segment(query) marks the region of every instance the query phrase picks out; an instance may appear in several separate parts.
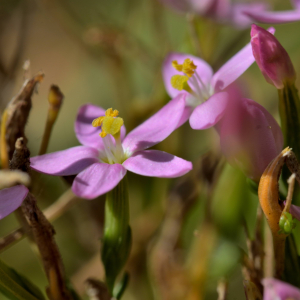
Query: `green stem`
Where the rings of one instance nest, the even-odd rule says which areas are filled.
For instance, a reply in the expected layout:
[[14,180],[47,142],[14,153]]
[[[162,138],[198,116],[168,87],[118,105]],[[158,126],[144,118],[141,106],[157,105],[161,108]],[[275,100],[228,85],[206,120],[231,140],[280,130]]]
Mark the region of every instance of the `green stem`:
[[110,292],[112,294],[116,278],[125,264],[129,255],[131,244],[131,230],[129,224],[129,202],[127,182],[127,178],[125,176],[124,179],[111,191],[107,193],[105,207],[105,221],[103,243],[101,255],[105,270],[106,276],[106,282]]
[[298,92],[294,84],[285,84],[283,89],[278,90],[279,100],[279,109],[281,121],[281,125],[284,138],[284,146],[286,147],[288,146],[292,148],[294,153],[295,153],[297,158],[300,159],[300,101],[299,97]]

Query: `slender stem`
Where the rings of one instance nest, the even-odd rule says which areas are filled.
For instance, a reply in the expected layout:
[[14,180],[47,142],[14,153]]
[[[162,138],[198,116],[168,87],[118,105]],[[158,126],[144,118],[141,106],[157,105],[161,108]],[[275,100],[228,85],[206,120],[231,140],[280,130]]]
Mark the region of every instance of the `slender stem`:
[[[49,207],[43,211],[43,212],[45,216],[49,221],[53,221],[57,219],[71,207],[80,201],[80,198],[79,198],[72,193],[71,189],[69,189],[53,204]],[[26,234],[24,230],[24,228],[20,227],[12,232],[6,236],[1,238],[0,241],[0,252],[4,250],[8,247],[12,245],[14,243],[21,240]]]
[[290,210],[291,204],[292,204],[292,200],[294,189],[296,174],[292,174],[288,180],[288,186],[289,184],[288,190],[288,194],[286,199],[286,203],[282,213],[291,211]]
[[53,227],[45,217],[38,207],[35,199],[31,193],[29,193],[21,205],[21,209],[29,225],[40,254],[46,275],[48,279],[49,285],[47,289],[47,294],[51,300],[71,300],[73,299],[66,285],[66,280],[62,260],[56,243],[54,237],[55,232]]
[[187,14],[187,19],[189,27],[191,37],[195,50],[197,56],[203,57],[203,52],[200,45],[197,32],[195,16],[192,14]]
[[52,85],[50,89],[48,98],[49,106],[46,124],[42,141],[39,153],[39,155],[42,155],[46,153],[53,126],[57,118],[62,102],[64,96],[63,95],[58,87],[54,85]]
[[278,90],[279,102],[279,109],[281,121],[282,130],[284,138],[284,145],[292,148],[294,153],[295,153],[297,158],[300,159],[300,142],[299,144],[300,136],[300,101],[299,97],[298,92],[294,84],[286,84],[283,89]]
[[2,115],[1,126],[1,132],[0,136],[1,140],[0,141],[0,145],[1,163],[2,169],[8,169],[9,165],[8,152],[7,153],[6,136],[6,130],[7,114],[7,110],[5,110]]
[[113,290],[116,278],[128,259],[131,246],[131,230],[129,224],[129,201],[127,183],[127,178],[125,177],[114,189],[107,193],[105,207],[105,218],[103,242],[101,254],[102,259],[105,269],[107,285],[111,294],[113,294]]

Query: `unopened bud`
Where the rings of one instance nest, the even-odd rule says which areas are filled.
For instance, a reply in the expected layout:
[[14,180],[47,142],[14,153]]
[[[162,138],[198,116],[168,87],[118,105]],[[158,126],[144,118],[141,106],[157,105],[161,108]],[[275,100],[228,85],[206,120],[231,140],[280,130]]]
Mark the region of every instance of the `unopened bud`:
[[273,85],[278,89],[282,89],[285,84],[294,83],[296,78],[296,74],[293,65],[289,56],[286,51],[278,41],[271,33],[264,29],[254,24],[253,23],[251,31],[251,43],[254,57],[259,67],[267,82]]

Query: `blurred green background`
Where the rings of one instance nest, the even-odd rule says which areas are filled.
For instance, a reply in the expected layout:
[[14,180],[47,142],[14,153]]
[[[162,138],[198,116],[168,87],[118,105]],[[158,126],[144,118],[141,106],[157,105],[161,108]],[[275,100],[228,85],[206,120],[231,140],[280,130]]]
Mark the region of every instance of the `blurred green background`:
[[[50,1],[0,0],[0,107],[1,111],[22,86],[24,78],[22,67],[25,60],[30,60],[30,72],[32,76],[42,70],[46,75],[33,98],[33,105],[26,131],[32,156],[37,155],[43,133],[48,106],[47,97],[50,85],[57,84],[65,96],[64,103],[51,136],[48,153],[79,145],[73,130],[78,107],[91,102],[102,107],[118,109],[128,132],[169,101],[162,80],[161,69],[164,58],[170,51],[185,52],[198,55],[190,33],[190,25],[185,15],[181,15],[164,6],[157,0],[84,0],[54,0]],[[205,299],[217,299],[216,285],[219,279],[227,278],[229,282],[229,299],[244,299],[240,261],[241,249],[246,250],[245,234],[242,220],[246,219],[252,238],[256,216],[257,197],[249,191],[243,174],[226,164],[219,153],[219,138],[214,129],[194,131],[186,123],[156,148],[195,162],[195,172],[182,179],[156,179],[129,174],[131,221],[133,233],[133,251],[127,267],[131,274],[131,281],[123,299],[164,299],[154,279],[152,250],[161,235],[165,219],[178,196],[182,213],[178,222],[183,228],[179,230],[176,245],[176,253],[184,260],[188,255],[196,230],[201,230],[207,201],[211,201],[213,221],[218,229],[218,238],[212,249],[205,286]],[[53,223],[57,233],[56,238],[65,266],[66,272],[78,293],[84,296],[84,281],[89,277],[104,278],[99,252],[103,220],[103,198],[92,201],[82,201]],[[219,25],[210,20],[202,19],[197,22],[202,46],[209,62],[216,70],[250,40],[250,29],[240,31],[227,25]],[[43,291],[47,282],[39,261],[33,252],[28,241],[25,239],[1,253],[1,259],[37,284]],[[266,83],[255,63],[240,79],[245,97],[253,99],[267,108],[278,121],[277,90]],[[298,73],[300,69],[300,54],[299,23],[276,26],[276,36],[288,52]],[[36,193],[41,209],[48,206],[70,187],[60,178],[41,175]],[[221,164],[225,163],[221,169],[218,182],[212,185],[206,173],[209,164],[203,162],[208,152]],[[19,225],[13,214],[0,221],[0,235],[6,235]],[[290,8],[288,1],[270,1],[278,10]],[[196,264],[207,258],[193,256]],[[299,78],[296,85],[300,86]]]

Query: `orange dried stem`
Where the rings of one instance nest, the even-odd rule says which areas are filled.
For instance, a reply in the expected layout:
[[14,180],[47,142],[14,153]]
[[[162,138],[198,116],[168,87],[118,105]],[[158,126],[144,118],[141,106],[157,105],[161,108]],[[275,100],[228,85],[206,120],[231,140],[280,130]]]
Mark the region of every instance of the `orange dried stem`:
[[0,142],[1,148],[0,147],[1,159],[1,164],[3,169],[8,169],[9,165],[8,152],[7,153],[6,135],[6,130],[7,114],[7,110],[5,110],[2,115],[1,126],[1,138]]
[[287,156],[291,150],[288,146],[271,162],[264,172],[260,180],[258,191],[258,195],[261,207],[265,215],[270,228],[272,233],[274,245],[275,267],[275,277],[280,278],[283,272],[284,268],[284,259],[285,243],[286,235],[279,233],[280,228],[279,225],[279,221],[283,210],[279,203],[279,187],[278,182],[281,172],[283,166]]

